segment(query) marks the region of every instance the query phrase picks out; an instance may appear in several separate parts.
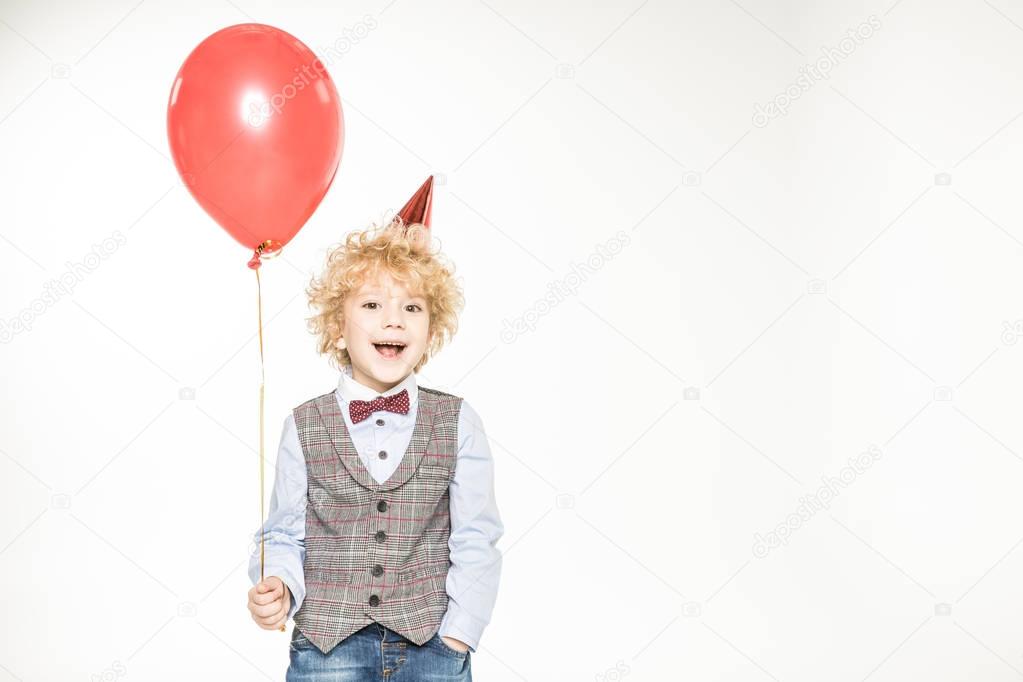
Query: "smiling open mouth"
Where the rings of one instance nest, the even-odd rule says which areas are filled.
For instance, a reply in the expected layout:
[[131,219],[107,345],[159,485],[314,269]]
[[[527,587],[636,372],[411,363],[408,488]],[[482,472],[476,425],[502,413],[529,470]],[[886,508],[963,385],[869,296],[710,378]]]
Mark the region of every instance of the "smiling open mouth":
[[373,344],[379,354],[386,358],[391,359],[398,358],[406,347],[406,345],[404,344],[388,342],[376,343]]

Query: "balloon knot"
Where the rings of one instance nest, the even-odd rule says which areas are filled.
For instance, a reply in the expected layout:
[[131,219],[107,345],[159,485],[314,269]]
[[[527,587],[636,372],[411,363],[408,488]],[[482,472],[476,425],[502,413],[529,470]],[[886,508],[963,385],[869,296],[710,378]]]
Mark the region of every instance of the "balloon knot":
[[253,255],[247,264],[250,269],[257,270],[261,267],[261,258],[271,258],[279,254],[282,248],[281,243],[275,240],[266,240],[258,245],[254,250]]

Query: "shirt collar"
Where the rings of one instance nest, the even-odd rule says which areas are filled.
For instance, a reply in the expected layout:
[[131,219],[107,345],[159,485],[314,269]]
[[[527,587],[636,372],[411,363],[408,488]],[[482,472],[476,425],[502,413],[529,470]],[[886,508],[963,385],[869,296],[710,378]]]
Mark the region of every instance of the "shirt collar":
[[417,378],[415,372],[410,372],[408,376],[398,384],[384,392],[379,393],[373,389],[362,384],[355,380],[352,375],[352,365],[344,365],[338,384],[337,393],[343,405],[354,399],[370,401],[379,396],[387,397],[407,389],[409,394],[410,411],[415,407],[418,396]]

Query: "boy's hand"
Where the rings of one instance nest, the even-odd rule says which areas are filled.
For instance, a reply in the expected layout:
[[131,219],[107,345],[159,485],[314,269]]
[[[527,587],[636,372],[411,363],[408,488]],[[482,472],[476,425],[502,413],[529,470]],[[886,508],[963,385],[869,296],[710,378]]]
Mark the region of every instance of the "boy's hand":
[[291,603],[291,597],[289,589],[278,576],[269,576],[252,587],[248,593],[248,606],[252,618],[261,628],[269,630],[284,629]]
[[464,652],[468,650],[469,646],[459,640],[446,636],[442,636],[441,639],[449,646],[459,652]]

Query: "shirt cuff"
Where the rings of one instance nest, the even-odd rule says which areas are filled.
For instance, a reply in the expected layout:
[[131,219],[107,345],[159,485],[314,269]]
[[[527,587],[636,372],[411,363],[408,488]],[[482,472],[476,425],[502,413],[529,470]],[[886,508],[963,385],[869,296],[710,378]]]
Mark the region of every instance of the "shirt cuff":
[[449,600],[449,605],[439,628],[438,634],[460,640],[469,646],[470,650],[475,653],[482,635],[485,625],[473,616],[456,605],[453,601]]

